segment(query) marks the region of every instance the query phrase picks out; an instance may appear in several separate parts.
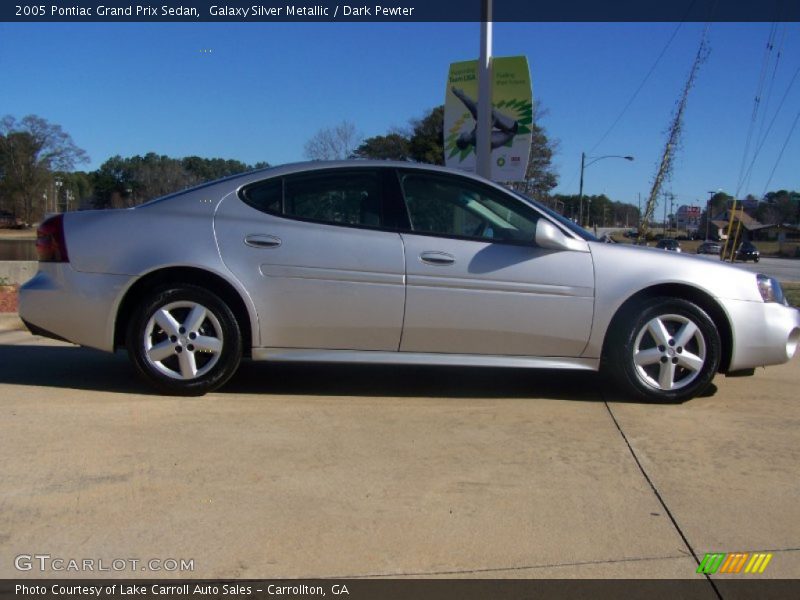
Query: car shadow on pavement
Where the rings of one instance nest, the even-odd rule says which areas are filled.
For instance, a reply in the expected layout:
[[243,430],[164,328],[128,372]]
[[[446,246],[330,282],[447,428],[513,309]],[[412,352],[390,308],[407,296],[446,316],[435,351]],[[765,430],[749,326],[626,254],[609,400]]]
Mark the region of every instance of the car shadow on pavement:
[[[217,394],[267,395],[271,394],[292,395],[400,397],[535,398],[569,399],[581,401],[602,401],[599,387],[601,380],[595,373],[542,370],[391,365],[270,364],[245,360],[236,375]],[[139,379],[124,352],[112,354],[75,346],[0,345],[0,384],[50,387],[134,394],[157,395],[156,391]]]
[[600,392],[601,379],[596,373],[588,372],[507,368],[455,367],[405,365],[305,364],[268,364],[248,361],[243,363],[238,373],[220,392],[241,394],[264,393],[291,395],[395,397],[488,398],[538,398],[598,402],[603,401]]
[[[236,375],[222,388],[214,393],[223,396],[230,394],[251,395],[405,397],[480,398],[520,398],[566,400],[586,402],[638,402],[624,397],[599,375],[593,372],[507,368],[334,364],[297,364],[244,361]],[[112,354],[75,346],[0,345],[0,384],[48,387],[155,396],[160,395],[138,377],[124,352]],[[704,395],[713,395],[717,389],[713,386]]]
[[0,385],[5,384],[75,389],[79,390],[137,394],[153,394],[157,393],[139,380],[126,356],[122,353],[112,354],[81,347],[62,345],[0,345]]

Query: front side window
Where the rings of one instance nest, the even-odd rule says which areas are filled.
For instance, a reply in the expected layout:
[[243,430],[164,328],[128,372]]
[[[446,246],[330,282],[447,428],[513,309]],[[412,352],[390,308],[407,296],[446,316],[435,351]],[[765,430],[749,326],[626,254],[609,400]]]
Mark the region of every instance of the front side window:
[[413,231],[490,241],[533,242],[539,215],[534,209],[491,188],[445,176],[415,173],[401,174],[402,188]]

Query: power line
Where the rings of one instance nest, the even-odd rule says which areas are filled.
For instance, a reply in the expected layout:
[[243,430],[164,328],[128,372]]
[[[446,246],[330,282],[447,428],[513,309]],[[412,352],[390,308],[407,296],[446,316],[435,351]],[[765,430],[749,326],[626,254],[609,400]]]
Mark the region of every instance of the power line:
[[771,182],[779,163],[797,125],[798,121],[800,118],[800,112],[799,110],[789,131],[785,141],[778,156],[765,186],[762,195],[762,199],[766,194],[767,190]]
[[[694,0],[681,21],[674,30],[652,65],[623,108],[608,129],[586,154],[591,154],[606,138],[616,126],[633,103],[649,79],[656,69],[661,60],[671,45],[677,34],[683,25],[696,0]],[[573,176],[569,183],[564,189],[569,189],[579,175],[579,168]]]
[[[800,67],[798,67],[789,83],[764,135],[755,151],[745,176],[749,179],[751,172],[768,136],[771,131],[787,97],[797,78],[800,73]],[[740,189],[737,188],[736,196],[738,197]]]
[[[765,49],[753,104],[753,109],[747,135],[739,173],[739,177],[736,188],[735,196],[737,199],[739,195],[746,178],[746,167],[750,146],[757,121],[760,107],[761,97],[768,69],[770,56],[774,45],[774,39],[777,28],[776,24],[772,22]],[[755,154],[752,161],[755,162]]]
[[656,68],[683,25],[681,21],[677,26],[651,67],[643,79],[630,98],[611,125],[598,141],[588,152],[590,154],[601,144],[616,126],[630,107]]
[[770,101],[778,69],[782,55],[783,47],[786,39],[787,27],[784,25],[779,46],[777,52],[772,75],[765,99],[764,108],[758,134],[755,139],[762,139],[763,132]]

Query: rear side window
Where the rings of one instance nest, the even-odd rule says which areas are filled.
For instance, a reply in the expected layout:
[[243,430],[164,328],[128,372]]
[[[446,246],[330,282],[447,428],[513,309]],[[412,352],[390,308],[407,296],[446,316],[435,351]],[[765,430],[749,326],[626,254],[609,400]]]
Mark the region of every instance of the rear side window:
[[242,192],[242,198],[247,204],[260,211],[301,219],[333,224],[374,227],[383,227],[380,174],[373,171],[360,170],[314,173],[267,181],[250,186]]
[[260,211],[280,214],[282,211],[282,179],[273,179],[246,188],[242,194],[242,199],[250,206]]
[[332,174],[308,175],[300,177],[286,178],[284,192],[284,215],[323,222],[350,225],[381,226],[381,209],[380,182],[377,172],[346,172]]

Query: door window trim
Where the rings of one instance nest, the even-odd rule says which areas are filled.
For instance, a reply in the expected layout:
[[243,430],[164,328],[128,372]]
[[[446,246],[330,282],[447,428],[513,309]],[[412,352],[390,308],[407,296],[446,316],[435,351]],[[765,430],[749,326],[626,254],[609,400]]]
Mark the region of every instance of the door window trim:
[[[237,192],[238,199],[254,210],[260,213],[287,220],[311,223],[335,227],[370,230],[385,232],[398,233],[402,231],[405,224],[399,223],[394,226],[385,222],[389,220],[399,220],[395,210],[395,200],[396,192],[393,188],[395,184],[391,180],[394,176],[394,169],[387,167],[362,167],[354,166],[350,168],[338,168],[322,169],[270,177],[243,185]],[[380,216],[382,223],[378,225],[372,225],[356,223],[346,223],[286,214],[286,182],[294,177],[299,179],[310,176],[340,175],[345,176],[349,173],[361,175],[368,174],[377,175],[380,198]],[[256,187],[267,184],[276,180],[280,180],[281,186],[281,208],[280,212],[257,207],[247,198],[247,192]]]
[[[405,213],[408,219],[407,229],[400,232],[403,233],[431,237],[467,241],[482,244],[501,244],[522,247],[529,247],[540,248],[533,238],[529,241],[485,238],[479,238],[471,236],[414,230],[411,224],[412,220],[409,212],[402,181],[403,175],[408,174],[425,176],[437,179],[442,179],[452,181],[454,185],[458,185],[465,180],[458,176],[446,173],[409,168],[410,169],[396,168],[397,178],[401,194],[401,198]],[[522,201],[514,195],[504,190],[499,190],[482,182],[466,178],[467,183],[490,196],[504,194],[512,200],[525,206],[535,212],[539,218],[552,222],[545,214],[534,206]]]

